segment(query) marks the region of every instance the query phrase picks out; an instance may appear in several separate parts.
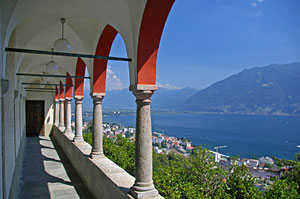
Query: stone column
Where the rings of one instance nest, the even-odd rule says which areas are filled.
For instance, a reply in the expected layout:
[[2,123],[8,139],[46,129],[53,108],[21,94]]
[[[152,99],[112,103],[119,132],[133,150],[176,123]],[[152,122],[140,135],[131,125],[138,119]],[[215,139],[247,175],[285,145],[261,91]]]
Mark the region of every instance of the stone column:
[[17,157],[17,133],[19,133],[18,130],[18,125],[19,125],[17,121],[18,110],[19,110],[17,105],[18,103],[18,98],[19,92],[20,91],[16,90],[14,92],[15,96],[14,94],[14,146],[15,158],[16,161]]
[[72,98],[66,98],[65,101],[65,107],[66,105],[65,112],[65,120],[66,126],[65,133],[72,133],[71,122],[71,104]]
[[59,125],[58,127],[60,131],[64,132],[65,128],[64,119],[64,101],[66,100],[62,99],[61,99],[59,100],[60,104],[60,109],[59,107],[60,112],[59,121]]
[[25,111],[22,106],[23,95],[20,93],[19,100],[19,127],[20,125],[19,129],[20,129],[19,131],[21,132],[19,132],[21,136],[22,139],[23,122],[22,119],[22,112],[26,112]]
[[76,95],[75,100],[75,136],[73,141],[76,142],[81,142],[83,141],[82,130],[82,101],[83,97],[77,97]]
[[24,95],[22,98],[22,110],[21,108],[22,112],[21,110],[22,115],[21,113],[22,127],[21,125],[22,133],[22,137],[25,133],[26,135],[26,128],[25,130],[26,122],[26,98]]
[[104,157],[103,150],[103,136],[102,117],[102,101],[104,97],[104,95],[92,95],[94,107],[93,108],[93,123],[92,142],[92,150],[91,155],[90,153],[91,158],[100,158]]
[[152,137],[151,118],[150,105],[151,101],[151,97],[153,93],[157,88],[155,85],[151,86],[136,85],[130,87],[130,89],[136,97],[137,108],[136,117],[136,174],[136,178],[135,182],[133,186],[130,190],[131,194],[136,198],[154,197],[158,196],[158,192],[155,188],[153,184],[152,175]]
[[57,128],[59,125],[59,113],[60,115],[59,110],[59,105],[60,107],[59,103],[60,103],[58,99],[55,99],[55,119],[54,124]]

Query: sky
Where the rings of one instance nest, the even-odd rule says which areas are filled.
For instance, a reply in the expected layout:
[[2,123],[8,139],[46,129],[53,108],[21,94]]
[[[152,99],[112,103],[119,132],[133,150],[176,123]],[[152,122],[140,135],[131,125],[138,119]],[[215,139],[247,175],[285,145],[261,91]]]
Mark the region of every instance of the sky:
[[[200,89],[205,88],[214,83],[246,69],[264,66],[276,63],[282,64],[300,61],[300,0],[176,0],[167,20],[161,40],[158,54],[157,65],[157,85],[162,88],[175,89],[189,87]],[[109,66],[107,82],[108,90],[121,89],[129,88],[129,74],[128,63],[109,61]],[[113,44],[110,55],[115,56],[127,57],[124,43],[121,37],[117,36]]]

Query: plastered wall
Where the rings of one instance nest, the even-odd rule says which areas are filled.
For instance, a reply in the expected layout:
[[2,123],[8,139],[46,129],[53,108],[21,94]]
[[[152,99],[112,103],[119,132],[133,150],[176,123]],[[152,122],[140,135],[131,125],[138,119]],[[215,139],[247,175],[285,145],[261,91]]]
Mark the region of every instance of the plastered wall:
[[27,96],[26,100],[41,100],[45,101],[44,123],[43,129],[44,133],[45,136],[49,136],[51,132],[53,126],[54,120],[54,94],[52,93],[42,93],[44,94],[39,93],[31,92],[33,93],[28,93]]

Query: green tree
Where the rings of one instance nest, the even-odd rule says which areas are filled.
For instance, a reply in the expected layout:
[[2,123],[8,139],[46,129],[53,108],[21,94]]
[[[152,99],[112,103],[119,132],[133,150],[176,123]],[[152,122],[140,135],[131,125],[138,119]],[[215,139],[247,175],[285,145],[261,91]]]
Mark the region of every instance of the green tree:
[[92,133],[90,132],[88,133],[84,133],[83,136],[84,140],[91,145],[92,145]]
[[300,198],[300,196],[297,192],[297,189],[295,183],[289,183],[285,180],[276,180],[270,188],[266,193],[266,198],[269,199],[296,199]]
[[192,198],[190,199],[196,198],[230,198],[230,195],[225,192],[226,184],[224,178],[226,171],[218,166],[214,161],[213,157],[207,149],[197,148],[190,157],[186,157],[173,153],[169,153],[163,164],[155,164],[159,166],[155,170],[153,179],[156,187],[161,195],[167,198]]
[[104,137],[103,142],[103,149],[105,156],[117,164],[122,168],[131,174],[134,175],[135,167],[135,143],[126,138],[121,137],[123,136],[118,135],[116,139],[114,140]]
[[[197,146],[188,157],[171,152],[168,154],[157,154],[153,152],[153,181],[160,194],[167,199],[181,199],[222,198],[227,199],[231,198],[236,199],[242,198],[249,199],[253,198],[258,199],[266,197],[267,198],[299,198],[300,188],[300,162],[282,160],[277,158],[275,161],[279,164],[284,165],[289,164],[293,168],[281,179],[276,181],[265,194],[259,190],[255,185],[255,178],[252,176],[247,167],[235,165],[228,169],[221,168],[215,161],[212,153],[208,150]],[[117,135],[116,139],[103,138],[103,147],[105,155],[114,162],[134,176],[135,168],[135,142]],[[83,135],[85,140],[92,145],[92,132]]]
[[243,165],[241,166],[233,165],[228,173],[229,174],[227,183],[228,189],[226,189],[226,192],[231,195],[231,198],[236,198],[236,199],[240,198],[255,199],[263,198],[263,194],[258,189],[255,185],[255,179],[251,174],[248,168]]
[[300,164],[299,162],[295,162],[291,169],[282,177],[283,180],[287,180],[286,181],[295,185],[299,195],[300,195]]

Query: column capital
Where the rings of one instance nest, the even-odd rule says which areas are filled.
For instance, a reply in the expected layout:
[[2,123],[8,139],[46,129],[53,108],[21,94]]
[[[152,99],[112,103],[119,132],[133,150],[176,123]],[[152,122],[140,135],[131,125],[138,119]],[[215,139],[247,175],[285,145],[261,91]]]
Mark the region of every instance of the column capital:
[[71,103],[72,99],[73,98],[65,98],[65,102],[70,103]]
[[59,99],[55,99],[55,102],[59,102],[60,100]]
[[152,103],[151,102],[151,97],[153,94],[156,89],[157,91],[157,86],[155,85],[131,85],[129,88],[129,89],[135,96],[137,101],[135,102],[140,102],[148,104]]
[[60,102],[64,102],[66,100],[64,99],[59,99]]
[[133,92],[136,90],[147,91],[147,90],[150,91],[156,91],[158,89],[157,86],[158,85],[149,85],[137,84],[135,85],[130,85],[129,90]]
[[74,96],[74,99],[77,100],[81,100],[85,97],[83,96]]
[[94,102],[102,102],[103,98],[105,97],[105,93],[91,93],[91,96]]
[[76,105],[77,104],[82,104],[83,97],[76,97],[78,96],[74,97]]

